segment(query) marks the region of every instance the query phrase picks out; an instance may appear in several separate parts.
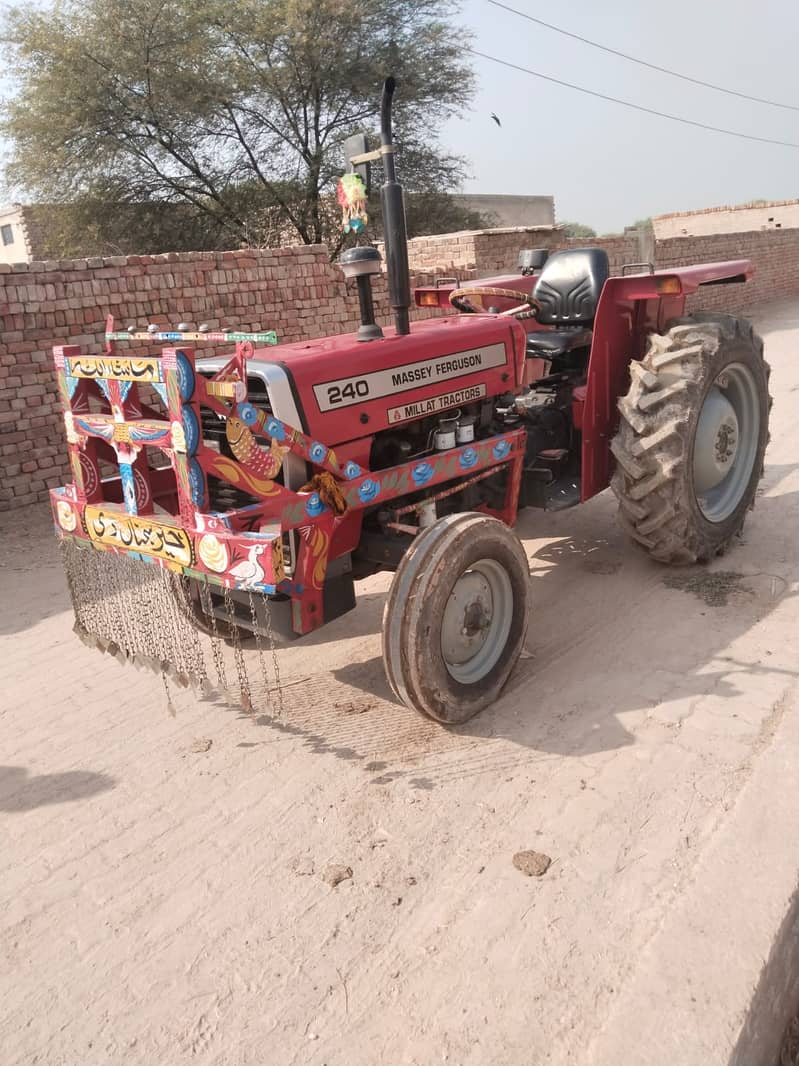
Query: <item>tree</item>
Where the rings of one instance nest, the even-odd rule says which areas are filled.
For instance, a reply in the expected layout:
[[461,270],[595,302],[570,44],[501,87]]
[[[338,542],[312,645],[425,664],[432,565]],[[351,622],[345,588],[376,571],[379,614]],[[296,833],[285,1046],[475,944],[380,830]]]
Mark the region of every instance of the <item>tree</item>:
[[578,222],[563,222],[564,232],[566,237],[581,238],[596,238],[596,231],[589,226]]
[[335,226],[329,200],[343,166],[342,140],[354,131],[376,131],[381,81],[390,72],[397,78],[396,129],[399,168],[405,188],[452,210],[446,196],[464,177],[464,161],[441,150],[435,132],[447,117],[469,105],[474,78],[464,58],[463,31],[447,22],[454,9],[452,0],[51,0],[52,8],[13,8],[5,19],[4,36],[12,49],[18,89],[5,106],[2,131],[13,145],[8,177],[29,196],[50,203],[111,204],[184,204],[205,221],[205,239],[224,240],[228,245],[270,243],[290,235],[308,244],[326,240]]

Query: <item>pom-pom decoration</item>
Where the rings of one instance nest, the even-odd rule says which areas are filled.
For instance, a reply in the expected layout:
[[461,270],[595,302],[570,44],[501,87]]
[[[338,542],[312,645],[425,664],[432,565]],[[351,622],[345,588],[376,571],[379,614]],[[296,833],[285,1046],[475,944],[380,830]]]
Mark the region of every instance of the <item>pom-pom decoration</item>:
[[367,199],[366,187],[361,177],[356,173],[349,173],[342,176],[338,183],[337,192],[338,202],[342,209],[343,223],[343,229],[345,233],[353,232],[360,233],[368,222],[368,216],[366,211]]

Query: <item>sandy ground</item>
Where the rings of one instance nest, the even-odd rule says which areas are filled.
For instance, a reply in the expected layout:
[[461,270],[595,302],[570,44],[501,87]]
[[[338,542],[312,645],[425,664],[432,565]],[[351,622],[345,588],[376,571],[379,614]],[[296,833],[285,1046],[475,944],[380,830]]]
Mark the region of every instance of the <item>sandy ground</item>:
[[[706,571],[665,571],[628,546],[615,524],[609,493],[576,510],[553,515],[526,512],[518,526],[532,566],[532,613],[527,652],[501,701],[468,726],[449,732],[392,703],[381,671],[379,627],[386,577],[363,583],[358,610],[305,642],[280,651],[284,713],[249,716],[180,692],[170,718],[160,681],[83,647],[72,634],[64,580],[43,507],[0,517],[0,633],[0,1060],[5,1065],[90,1066],[198,1063],[204,1066],[360,1066],[446,1062],[474,1066],[589,1062],[593,1037],[606,1026],[640,958],[680,896],[786,713],[795,708],[799,517],[798,308],[783,305],[757,317],[773,367],[773,437],[758,505],[736,550]],[[542,878],[527,878],[512,865],[513,854],[526,847],[545,852],[553,863]],[[351,867],[354,875],[333,888],[320,875],[331,862]]]

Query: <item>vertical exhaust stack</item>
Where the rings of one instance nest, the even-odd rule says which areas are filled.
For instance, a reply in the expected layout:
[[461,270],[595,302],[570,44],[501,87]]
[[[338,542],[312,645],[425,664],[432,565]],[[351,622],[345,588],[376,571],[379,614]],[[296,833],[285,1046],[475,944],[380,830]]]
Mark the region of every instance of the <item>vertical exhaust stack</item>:
[[407,335],[410,331],[409,319],[410,295],[410,279],[403,191],[396,179],[392,133],[391,107],[396,84],[392,76],[384,81],[381,103],[381,150],[385,179],[381,189],[385,249],[390,303],[394,312],[396,331],[397,335]]

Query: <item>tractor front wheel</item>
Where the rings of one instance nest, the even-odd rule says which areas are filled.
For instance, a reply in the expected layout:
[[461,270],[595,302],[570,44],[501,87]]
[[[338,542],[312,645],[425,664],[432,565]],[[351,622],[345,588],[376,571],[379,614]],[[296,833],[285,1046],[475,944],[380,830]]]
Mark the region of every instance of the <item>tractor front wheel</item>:
[[510,675],[521,653],[527,629],[528,562],[517,536],[499,520],[482,514],[466,512],[445,517],[419,533],[398,567],[386,603],[383,620],[383,657],[387,676],[394,693],[403,703],[445,724],[461,724],[495,701]]
[[753,507],[767,442],[770,401],[768,390],[769,367],[763,358],[763,344],[748,322],[723,314],[699,313],[679,320],[663,335],[652,334],[644,359],[630,364],[631,384],[627,396],[619,400],[620,428],[610,447],[618,463],[611,486],[619,501],[619,524],[656,559],[670,564],[688,564],[708,560],[722,553],[742,527],[748,510]]

